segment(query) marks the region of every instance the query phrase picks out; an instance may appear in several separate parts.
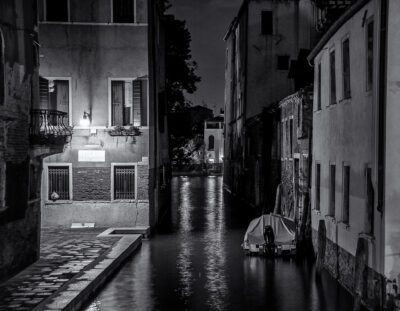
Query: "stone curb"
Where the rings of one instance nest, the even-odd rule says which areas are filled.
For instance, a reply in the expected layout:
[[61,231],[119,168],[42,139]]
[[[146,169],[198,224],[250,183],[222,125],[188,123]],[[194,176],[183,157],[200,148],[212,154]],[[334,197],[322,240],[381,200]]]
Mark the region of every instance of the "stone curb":
[[56,310],[69,311],[76,311],[81,309],[90,299],[106,282],[123,263],[142,243],[142,239],[141,235],[125,235],[106,253],[101,256],[94,262],[90,268],[80,273],[59,289],[56,293],[49,297],[33,309],[35,311],[52,311]]

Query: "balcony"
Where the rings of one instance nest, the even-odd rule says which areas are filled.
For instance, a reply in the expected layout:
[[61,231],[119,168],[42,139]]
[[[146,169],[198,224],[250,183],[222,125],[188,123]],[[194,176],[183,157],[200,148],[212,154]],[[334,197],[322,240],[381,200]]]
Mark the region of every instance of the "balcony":
[[315,27],[317,31],[321,35],[327,31],[327,30],[346,10],[348,8],[353,4],[359,0],[313,0],[317,9],[315,19]]
[[30,139],[30,143],[35,146],[56,147],[62,147],[69,142],[72,135],[72,128],[65,123],[68,123],[68,113],[59,111],[47,109],[32,109],[31,112]]

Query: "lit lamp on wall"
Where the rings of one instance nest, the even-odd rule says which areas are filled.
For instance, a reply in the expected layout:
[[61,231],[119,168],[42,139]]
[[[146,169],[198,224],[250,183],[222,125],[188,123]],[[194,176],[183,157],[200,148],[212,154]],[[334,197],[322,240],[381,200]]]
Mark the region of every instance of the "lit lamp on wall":
[[80,121],[80,125],[85,128],[89,128],[91,122],[91,118],[90,114],[85,111],[84,112],[83,117]]

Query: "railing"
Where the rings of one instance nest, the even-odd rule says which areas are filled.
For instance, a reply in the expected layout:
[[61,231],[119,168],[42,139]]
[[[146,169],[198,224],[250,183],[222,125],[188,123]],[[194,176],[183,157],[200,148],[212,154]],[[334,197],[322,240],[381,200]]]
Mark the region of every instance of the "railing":
[[64,123],[68,123],[68,113],[55,110],[43,109],[32,109],[31,112],[30,140],[32,145],[61,145],[66,144],[69,140],[72,134],[72,128]]

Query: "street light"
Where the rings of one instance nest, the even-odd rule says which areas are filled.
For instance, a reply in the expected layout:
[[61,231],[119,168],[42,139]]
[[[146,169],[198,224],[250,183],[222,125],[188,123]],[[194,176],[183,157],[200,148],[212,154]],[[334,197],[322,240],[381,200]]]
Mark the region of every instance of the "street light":
[[87,128],[89,127],[91,122],[90,118],[90,114],[85,111],[84,112],[83,117],[80,121],[80,125],[83,127]]

